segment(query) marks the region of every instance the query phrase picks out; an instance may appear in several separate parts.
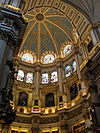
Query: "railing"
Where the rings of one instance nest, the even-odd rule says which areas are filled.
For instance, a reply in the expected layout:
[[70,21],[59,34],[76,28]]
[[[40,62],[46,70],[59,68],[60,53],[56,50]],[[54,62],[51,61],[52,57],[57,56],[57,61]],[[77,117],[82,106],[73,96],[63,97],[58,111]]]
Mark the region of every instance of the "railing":
[[90,58],[95,54],[97,47],[100,47],[100,43],[98,43],[97,45],[96,43],[96,47],[95,45],[92,50],[90,52],[88,56],[80,66],[80,70],[82,70]]

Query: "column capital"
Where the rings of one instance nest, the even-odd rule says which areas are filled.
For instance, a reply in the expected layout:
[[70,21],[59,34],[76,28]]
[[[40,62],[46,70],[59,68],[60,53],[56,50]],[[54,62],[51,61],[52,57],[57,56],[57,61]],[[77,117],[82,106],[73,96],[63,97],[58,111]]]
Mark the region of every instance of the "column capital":
[[14,52],[15,48],[14,41],[10,34],[7,32],[0,29],[0,40],[3,40],[8,43],[7,44]]
[[68,129],[68,125],[66,121],[62,121],[60,124],[61,130],[67,130]]
[[61,58],[59,59],[57,59],[56,62],[56,67],[58,68],[64,66],[62,65],[63,63]]
[[40,63],[36,63],[35,66],[35,71],[37,72],[41,72],[41,64]]
[[78,44],[74,44],[73,47],[74,52],[77,54],[79,53],[79,48]]

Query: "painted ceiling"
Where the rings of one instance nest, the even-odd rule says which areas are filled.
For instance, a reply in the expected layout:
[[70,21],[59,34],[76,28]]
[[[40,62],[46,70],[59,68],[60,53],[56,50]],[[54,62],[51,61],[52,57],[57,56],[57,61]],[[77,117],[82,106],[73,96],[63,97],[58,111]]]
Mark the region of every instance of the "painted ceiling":
[[57,54],[59,54],[60,49],[62,44],[66,41],[73,41],[72,33],[73,29],[72,25],[69,20],[68,20],[66,16],[65,16],[60,12],[55,9],[51,8],[39,8],[37,9],[28,11],[25,15],[26,18],[28,18],[28,24],[22,45],[21,51],[27,49],[31,50],[39,56],[46,51],[53,51]]

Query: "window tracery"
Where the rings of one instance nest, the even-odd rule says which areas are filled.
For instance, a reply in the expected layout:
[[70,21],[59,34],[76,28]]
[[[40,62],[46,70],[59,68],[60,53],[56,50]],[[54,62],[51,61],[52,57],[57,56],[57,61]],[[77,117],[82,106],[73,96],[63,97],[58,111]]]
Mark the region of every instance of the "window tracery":
[[26,83],[33,83],[33,73],[29,72],[30,73],[27,73]]
[[49,54],[44,57],[44,62],[45,64],[52,63],[54,62],[55,58],[52,54]]
[[33,56],[31,54],[27,53],[25,53],[22,57],[22,61],[30,63],[33,63]]
[[18,70],[17,79],[17,80],[22,81],[24,80],[24,72],[22,70]]

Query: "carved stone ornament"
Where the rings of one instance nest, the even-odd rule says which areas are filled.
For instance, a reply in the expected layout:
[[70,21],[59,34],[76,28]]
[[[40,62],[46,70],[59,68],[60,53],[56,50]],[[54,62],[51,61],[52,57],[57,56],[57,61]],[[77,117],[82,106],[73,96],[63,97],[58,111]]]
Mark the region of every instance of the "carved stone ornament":
[[12,110],[12,106],[11,108],[9,100],[7,96],[7,92],[5,88],[0,91],[0,92],[2,96],[2,102],[0,102],[0,120],[5,120],[3,121],[7,124],[11,124],[14,120],[15,122],[16,113],[15,115],[16,112]]
[[1,39],[7,42],[7,44],[14,52],[15,48],[16,45],[14,45],[14,42],[12,37],[8,32],[0,30],[0,39]]

